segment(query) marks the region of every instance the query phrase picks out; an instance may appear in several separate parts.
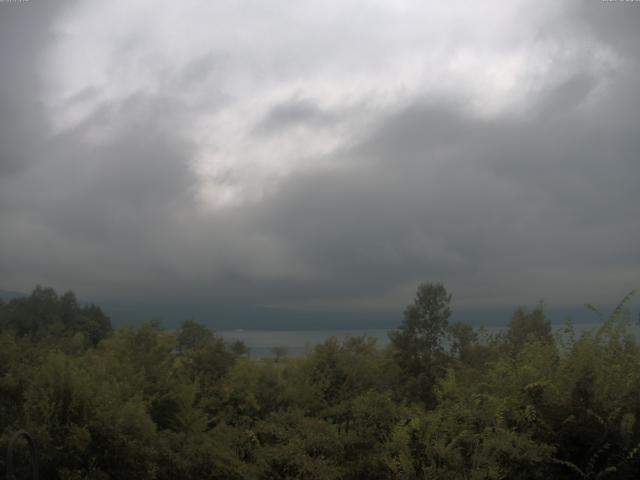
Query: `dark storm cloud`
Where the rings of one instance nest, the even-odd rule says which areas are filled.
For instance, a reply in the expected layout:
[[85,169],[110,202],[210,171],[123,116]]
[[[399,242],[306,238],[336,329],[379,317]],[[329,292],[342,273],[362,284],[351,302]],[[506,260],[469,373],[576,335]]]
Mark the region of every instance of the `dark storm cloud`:
[[[38,102],[44,79],[40,57],[52,35],[49,27],[58,10],[52,7],[9,10],[1,3],[0,58],[4,65],[0,87],[0,212],[2,224],[0,269],[9,289],[28,288],[37,282],[73,289],[98,299],[112,297],[151,302],[173,298],[203,306],[225,303],[250,305],[399,307],[408,301],[417,281],[445,280],[461,305],[511,305],[544,297],[554,302],[613,301],[635,285],[640,271],[640,218],[635,210],[640,203],[639,58],[632,22],[609,5],[603,17],[592,4],[582,9],[575,3],[555,24],[566,36],[581,35],[606,45],[621,60],[612,68],[594,69],[579,56],[562,67],[563,75],[533,87],[522,111],[486,115],[475,112],[464,95],[423,93],[399,102],[371,107],[365,102],[328,107],[312,95],[298,94],[299,85],[270,98],[260,114],[246,124],[244,141],[258,145],[246,155],[259,155],[270,140],[292,138],[302,130],[313,133],[310,140],[339,137],[347,139],[316,157],[300,154],[302,163],[318,167],[293,169],[256,201],[203,210],[198,202],[200,176],[195,159],[205,151],[214,167],[227,157],[219,143],[203,148],[191,131],[193,115],[211,115],[238,101],[253,101],[250,92],[240,95],[223,82],[233,83],[231,52],[218,52],[216,45],[179,68],[169,62],[159,66],[158,83],[109,96],[99,87],[87,85],[65,97],[65,108],[82,108],[88,113],[63,128],[53,128],[51,114]],[[210,132],[210,139],[225,141],[228,123],[202,122],[197,128]],[[127,55],[141,43],[142,34],[125,42],[108,58],[134,61]],[[188,96],[202,88],[207,96]],[[247,172],[229,172],[230,180]]]
[[636,58],[640,50],[640,38],[637,33],[638,22],[640,21],[640,9],[631,2],[600,2],[582,1],[575,4],[572,10],[572,16],[578,27],[586,28],[593,35],[609,44],[619,52],[628,53]]
[[271,109],[260,123],[254,128],[254,132],[258,134],[286,134],[288,129],[294,127],[304,127],[325,126],[331,122],[335,122],[339,121],[339,117],[324,111],[312,102],[294,98],[286,102],[278,104]]
[[33,2],[20,3],[6,2],[0,5],[0,68],[1,72],[0,93],[0,176],[14,173],[27,167],[33,160],[35,145],[43,141],[46,124],[43,117],[43,108],[37,93],[41,87],[44,73],[42,69],[43,50],[54,37],[50,29],[50,21],[62,7],[61,2],[55,0],[47,3]]
[[156,261],[164,253],[158,251],[158,240],[166,237],[165,228],[170,228],[177,209],[182,212],[190,184],[187,165],[191,150],[189,143],[174,134],[173,116],[167,114],[176,110],[160,99],[136,97],[122,103],[103,106],[78,128],[62,135],[50,138],[41,153],[46,158],[26,175],[13,177],[3,193],[12,199],[14,210],[5,213],[7,222],[15,221],[14,236],[5,247],[6,251],[20,252],[17,258],[4,257],[3,270],[25,268],[19,263],[29,256],[33,276],[46,275],[48,281],[58,284],[64,281],[74,285],[81,284],[94,276],[91,271],[99,271],[103,282],[111,284],[110,276],[120,277],[113,270],[120,270],[122,276],[148,274],[163,269]]
[[188,86],[205,81],[212,74],[224,67],[225,58],[213,52],[208,52],[189,64],[180,75],[180,82],[181,86]]
[[[192,182],[187,164],[194,150],[179,131],[185,106],[170,97],[135,94],[121,100],[100,103],[78,126],[56,134],[47,118],[42,98],[45,83],[44,52],[55,39],[52,23],[73,2],[19,3],[0,4],[0,58],[2,62],[2,80],[0,84],[0,208],[2,224],[0,268],[6,281],[11,278],[23,287],[40,282],[60,287],[91,291],[107,291],[121,281],[125,289],[130,279],[140,286],[143,277],[152,277],[166,270],[157,259],[171,255],[158,240],[167,236],[164,230],[182,210]],[[66,100],[69,106],[94,101],[99,92],[94,88],[87,88]],[[201,61],[197,69],[206,68]]]
[[[191,183],[188,172],[188,161],[192,154],[192,145],[174,133],[175,111],[180,108],[163,99],[134,96],[119,104],[106,105],[95,113],[76,130],[54,139],[51,143],[54,170],[46,174],[56,184],[62,184],[68,177],[81,179],[58,194],[48,192],[56,200],[47,203],[43,213],[47,221],[63,228],[70,227],[81,228],[93,224],[95,233],[104,238],[139,227],[141,223],[161,223],[163,216],[170,214],[170,207],[183,199]],[[85,140],[92,135],[107,137],[93,142]]]
[[[408,279],[446,279],[455,289],[470,296],[476,290],[489,297],[498,286],[508,296],[514,281],[522,288],[557,301],[563,295],[580,302],[581,278],[591,277],[620,290],[635,276],[640,265],[640,222],[634,211],[639,203],[640,149],[636,111],[640,91],[627,84],[627,75],[620,75],[605,103],[593,111],[583,110],[595,81],[581,73],[541,97],[529,117],[518,119],[475,119],[464,114],[457,102],[441,103],[419,102],[383,121],[362,144],[344,155],[357,159],[351,169],[292,179],[280,192],[265,221],[300,262],[309,262],[308,269],[317,273],[316,295],[349,297],[374,292],[382,295]],[[576,285],[559,287],[558,282],[570,272],[576,273]]]

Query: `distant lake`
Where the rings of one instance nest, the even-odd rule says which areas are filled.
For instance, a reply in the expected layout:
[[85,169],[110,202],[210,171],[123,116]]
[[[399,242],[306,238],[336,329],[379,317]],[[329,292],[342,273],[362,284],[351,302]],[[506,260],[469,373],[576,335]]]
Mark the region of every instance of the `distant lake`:
[[378,347],[382,348],[389,343],[388,335],[389,329],[373,329],[369,330],[330,330],[308,331],[284,331],[248,330],[222,331],[218,333],[228,341],[242,340],[249,349],[252,357],[273,357],[272,347],[286,347],[287,355],[296,357],[304,355],[306,351],[334,336],[341,340],[345,339],[350,336],[368,336],[376,338]]
[[[286,330],[282,331],[262,330],[243,330],[223,331],[217,332],[229,342],[238,340],[243,341],[250,350],[250,356],[260,358],[273,357],[272,347],[286,347],[288,356],[297,357],[304,355],[308,350],[312,350],[315,346],[334,336],[341,340],[351,337],[360,336],[368,336],[376,339],[378,348],[382,348],[389,344],[388,333],[392,330],[386,329],[356,329],[352,330],[324,330],[300,331]],[[578,323],[573,326],[577,334],[597,328],[601,323]],[[487,334],[494,334],[503,330],[506,326],[484,326],[483,331]],[[640,330],[634,322],[631,329],[640,339]],[[564,324],[557,324],[553,326],[554,331],[559,331],[564,328]]]

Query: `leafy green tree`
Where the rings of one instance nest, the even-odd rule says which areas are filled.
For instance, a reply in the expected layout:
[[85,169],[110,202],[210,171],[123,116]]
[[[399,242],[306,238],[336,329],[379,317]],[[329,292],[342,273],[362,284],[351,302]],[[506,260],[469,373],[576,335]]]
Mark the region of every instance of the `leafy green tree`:
[[375,346],[376,342],[374,338],[368,337],[350,337],[341,342],[335,337],[331,337],[321,344],[317,345],[312,353],[301,366],[302,370],[303,382],[311,388],[307,391],[304,386],[298,384],[297,388],[302,391],[313,392],[307,399],[305,406],[308,412],[330,419],[338,425],[348,423],[350,416],[350,402],[356,397],[365,392],[372,390],[381,390],[385,388],[384,368],[382,360]]
[[444,373],[444,353],[443,342],[448,326],[448,320],[451,314],[450,306],[451,296],[442,283],[429,283],[419,285],[414,302],[405,309],[403,322],[398,329],[388,334],[395,349],[396,358],[406,378],[406,387],[407,393],[411,399],[423,401],[427,406],[433,406],[435,398],[433,388],[437,380]]
[[347,470],[346,478],[353,479],[392,479],[396,470],[394,466],[397,453],[397,447],[394,443],[394,431],[399,421],[408,414],[393,401],[390,392],[383,392],[369,391],[353,399],[350,403],[350,416],[347,428],[342,430],[344,447],[344,458],[343,462]]
[[624,304],[631,298],[629,294],[597,330],[583,334],[565,354],[557,375],[558,400],[548,412],[554,423],[554,436],[559,445],[555,459],[560,473],[581,479],[604,478],[629,479],[636,478],[640,468],[640,426],[637,420],[640,414],[640,351],[636,336],[630,331],[631,319],[623,315]]
[[202,324],[193,320],[187,320],[183,322],[178,330],[177,345],[179,351],[184,353],[198,350],[210,345],[214,340],[214,334],[209,328]]
[[287,356],[289,352],[288,353],[288,348],[284,346],[275,346],[271,348],[271,351],[277,360],[279,360]]
[[81,309],[71,325],[71,331],[75,333],[81,333],[88,341],[91,346],[96,346],[102,340],[106,338],[111,334],[112,330],[110,319],[104,314],[100,308],[94,305],[89,305]]
[[450,348],[453,356],[465,364],[471,364],[476,357],[474,354],[478,347],[478,335],[471,325],[459,322],[457,322],[449,327],[449,333],[451,344]]
[[255,467],[242,461],[236,452],[235,446],[236,440],[243,433],[226,427],[198,433],[185,433],[170,431],[160,432],[155,451],[158,480],[199,480],[203,479],[220,480],[250,480],[257,479]]
[[239,357],[243,356],[248,355],[250,354],[250,350],[243,341],[239,340],[236,340],[231,343],[230,348],[231,352],[235,355]]
[[[448,325],[450,296],[441,284],[420,285],[414,303],[407,308],[402,326],[391,334],[392,344],[381,351],[370,337],[330,338],[301,357],[250,359],[201,323],[187,321],[176,331],[164,330],[157,321],[113,331],[98,307],[83,307],[71,292],[58,296],[55,291],[38,286],[30,296],[0,305],[0,451],[5,451],[11,432],[24,427],[33,433],[40,449],[43,478],[61,480],[138,478],[152,480],[227,479],[231,480],[302,479],[380,480],[465,479],[636,479],[640,470],[640,346],[623,307],[628,298],[596,330],[578,335],[569,324],[564,335],[553,336],[542,309],[517,309],[506,332],[486,342],[469,324]],[[0,473],[5,469],[5,458],[0,455]]]
[[37,286],[28,297],[13,299],[1,309],[0,322],[4,325],[3,329],[13,332],[17,336],[29,338],[34,341],[47,341],[63,347],[73,345],[70,339],[75,338],[75,343],[79,343],[82,349],[95,345],[112,333],[111,321],[96,305],[80,306],[73,292],[68,292],[60,296],[51,288]]
[[350,478],[341,463],[343,448],[340,435],[336,427],[321,419],[308,417],[298,410],[293,410],[287,412],[275,413],[256,426],[256,438],[260,446],[256,451],[256,462],[260,470],[260,479],[301,480],[334,480]]
[[252,361],[244,359],[237,362],[230,370],[224,379],[220,395],[219,409],[217,419],[231,425],[253,426],[257,421],[276,411],[285,410],[290,406],[290,400],[287,396],[284,375],[280,364],[272,361],[266,362],[257,369]]
[[233,365],[237,357],[236,353],[227,347],[222,337],[216,334],[205,325],[191,320],[184,321],[178,332],[176,343],[182,370],[187,374],[189,379],[201,385],[203,394],[211,387],[218,383],[223,376]]
[[520,306],[514,313],[508,326],[505,336],[505,340],[508,347],[511,351],[516,352],[520,350],[527,342],[534,341],[541,341],[545,343],[551,343],[553,340],[551,325],[544,313],[544,308],[541,303],[530,312]]

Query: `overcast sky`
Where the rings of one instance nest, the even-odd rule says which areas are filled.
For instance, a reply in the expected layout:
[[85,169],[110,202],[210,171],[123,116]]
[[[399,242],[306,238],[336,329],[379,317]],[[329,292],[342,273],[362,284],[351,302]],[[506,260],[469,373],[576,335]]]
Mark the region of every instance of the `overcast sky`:
[[613,304],[640,283],[640,2],[530,0],[449,2],[389,0],[282,1],[32,0],[0,3],[0,289],[29,291],[36,283],[74,290],[82,299],[161,302],[171,299],[209,305],[369,311],[402,310],[421,281],[445,281],[458,308],[498,307],[533,304],[542,297],[549,305]]

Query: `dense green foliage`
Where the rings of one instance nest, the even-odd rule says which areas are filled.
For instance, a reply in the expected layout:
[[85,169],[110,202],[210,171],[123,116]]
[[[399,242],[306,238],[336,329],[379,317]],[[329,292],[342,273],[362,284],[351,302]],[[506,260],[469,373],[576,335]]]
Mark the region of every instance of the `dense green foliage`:
[[[41,454],[41,478],[52,479],[399,479],[636,479],[640,474],[640,348],[620,307],[596,331],[578,335],[569,323],[563,333],[554,336],[541,306],[531,311],[517,309],[508,328],[500,335],[489,337],[464,324],[449,324],[451,296],[441,284],[420,285],[414,303],[405,310],[405,319],[387,348],[379,349],[371,338],[328,339],[301,358],[288,358],[285,349],[278,349],[274,359],[250,359],[242,343],[229,345],[207,327],[189,320],[176,331],[164,330],[157,322],[114,330],[98,307],[81,307],[70,292],[59,297],[53,290],[37,287],[30,297],[0,304],[0,453],[5,451],[11,433],[24,427],[35,435]],[[0,476],[4,471],[4,457],[0,454]]]

